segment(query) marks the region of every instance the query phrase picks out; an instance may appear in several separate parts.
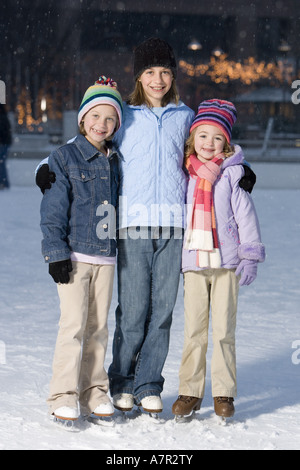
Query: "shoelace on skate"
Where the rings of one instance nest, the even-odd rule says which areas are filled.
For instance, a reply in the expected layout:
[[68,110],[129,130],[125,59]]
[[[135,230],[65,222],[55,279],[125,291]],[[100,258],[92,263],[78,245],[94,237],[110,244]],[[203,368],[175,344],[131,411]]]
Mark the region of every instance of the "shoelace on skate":
[[231,403],[235,400],[231,397],[216,397],[216,400],[219,404],[229,402],[227,403]]
[[196,398],[196,397],[187,396],[179,395],[178,399],[181,401],[182,401],[187,404]]

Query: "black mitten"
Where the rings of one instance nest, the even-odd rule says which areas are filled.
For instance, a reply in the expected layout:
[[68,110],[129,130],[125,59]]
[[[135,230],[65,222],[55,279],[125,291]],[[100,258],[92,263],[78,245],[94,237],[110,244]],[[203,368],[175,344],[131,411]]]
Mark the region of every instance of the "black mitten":
[[52,277],[56,283],[66,284],[68,283],[70,279],[69,272],[71,272],[73,268],[72,267],[72,263],[70,259],[66,260],[55,262],[49,264],[49,273]]
[[243,176],[239,182],[239,186],[246,191],[250,193],[251,193],[256,182],[256,175],[248,165],[243,165],[244,171],[245,171],[245,175]]
[[43,164],[38,170],[36,174],[36,183],[37,185],[41,190],[44,195],[45,190],[51,188],[51,184],[55,182],[56,180],[56,176],[54,172],[49,171],[49,165],[47,164]]

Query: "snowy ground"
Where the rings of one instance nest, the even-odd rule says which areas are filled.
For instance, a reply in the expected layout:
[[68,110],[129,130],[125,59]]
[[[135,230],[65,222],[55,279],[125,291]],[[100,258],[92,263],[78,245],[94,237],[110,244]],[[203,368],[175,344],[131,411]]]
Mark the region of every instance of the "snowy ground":
[[[192,422],[183,424],[175,423],[171,412],[171,405],[177,396],[179,368],[183,336],[183,297],[181,284],[172,327],[170,350],[164,372],[166,381],[163,394],[164,410],[161,416],[163,423],[155,423],[143,414],[121,423],[118,414],[113,429],[85,423],[80,433],[71,433],[54,426],[47,414],[46,401],[59,315],[58,300],[55,285],[48,274],[40,253],[39,207],[41,194],[35,186],[14,186],[8,191],[0,191],[0,316],[1,320],[0,339],[0,450],[22,450],[134,450],[166,451],[192,454],[193,450],[300,449],[300,330],[299,317],[300,295],[300,255],[299,240],[300,218],[299,205],[300,189],[256,189],[253,194],[260,219],[263,238],[267,251],[267,260],[259,269],[258,280],[252,285],[241,289],[240,294],[237,335],[238,397],[235,402],[236,413],[232,422],[225,427],[218,424],[214,415],[210,390],[209,365],[205,398],[201,410]],[[111,336],[114,328],[115,291],[109,322]],[[107,366],[111,359],[111,345],[108,347]]]

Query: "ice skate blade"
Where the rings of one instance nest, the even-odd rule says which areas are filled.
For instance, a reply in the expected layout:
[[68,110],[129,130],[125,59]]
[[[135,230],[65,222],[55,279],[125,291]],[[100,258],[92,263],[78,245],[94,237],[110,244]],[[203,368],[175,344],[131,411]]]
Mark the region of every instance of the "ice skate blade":
[[124,411],[118,410],[118,413],[116,413],[114,421],[117,424],[123,424],[135,418],[136,418],[137,415],[136,410],[133,409],[129,411]]
[[70,432],[78,432],[80,431],[78,427],[77,426],[78,419],[66,419],[55,416],[54,415],[53,420],[54,424],[63,429]]
[[160,419],[159,416],[159,412],[151,412],[146,410],[145,410],[147,414],[148,412],[149,417],[155,420],[159,420]]
[[143,408],[143,411],[153,417],[158,417],[159,415],[162,411],[163,410],[151,410]]
[[115,416],[115,422],[118,423],[125,423],[131,417],[132,412],[131,410],[127,412],[128,411],[119,410],[118,411]]
[[195,414],[195,410],[192,410],[190,414],[188,415],[175,415],[175,417],[174,419],[176,423],[185,423],[190,422],[193,418]]
[[148,411],[139,405],[138,405],[134,408],[130,414],[126,414],[125,419],[130,417],[131,418],[144,417],[156,423],[160,423],[165,421],[159,417],[160,412],[156,411]]
[[106,427],[113,427],[115,424],[115,422],[113,418],[111,417],[114,415],[109,415],[105,416],[95,415],[93,412],[88,418],[87,420],[91,423],[96,425],[100,425]]
[[151,411],[145,410],[143,407],[142,411],[139,407],[137,414],[147,417],[149,420],[157,424],[160,424],[166,422],[160,416],[161,411]]
[[232,419],[232,417],[228,417],[220,416],[216,415],[217,421],[219,425],[223,426],[227,426],[230,422]]

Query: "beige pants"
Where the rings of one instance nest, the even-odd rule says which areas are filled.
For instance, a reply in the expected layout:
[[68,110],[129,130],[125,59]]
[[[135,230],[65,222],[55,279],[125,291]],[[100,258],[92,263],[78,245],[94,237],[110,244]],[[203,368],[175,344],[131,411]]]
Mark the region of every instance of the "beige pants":
[[60,300],[61,316],[53,363],[53,374],[50,386],[50,395],[48,399],[49,412],[53,413],[58,407],[65,406],[77,407],[79,401],[83,413],[91,413],[99,404],[107,401],[108,379],[104,365],[108,336],[107,319],[112,296],[114,269],[114,265],[95,265],[78,262],[72,262],[73,267],[69,284],[57,285]]
[[180,383],[178,394],[199,397],[204,397],[206,369],[206,355],[208,343],[209,313],[211,306],[213,351],[211,365],[212,396],[236,397],[236,369],[235,336],[237,304],[239,285],[235,270],[221,269],[209,269],[197,272],[191,271],[184,274],[185,327],[184,332],[184,346],[179,375]]

